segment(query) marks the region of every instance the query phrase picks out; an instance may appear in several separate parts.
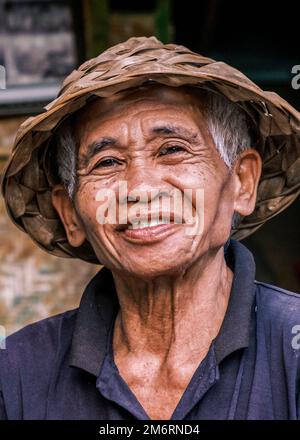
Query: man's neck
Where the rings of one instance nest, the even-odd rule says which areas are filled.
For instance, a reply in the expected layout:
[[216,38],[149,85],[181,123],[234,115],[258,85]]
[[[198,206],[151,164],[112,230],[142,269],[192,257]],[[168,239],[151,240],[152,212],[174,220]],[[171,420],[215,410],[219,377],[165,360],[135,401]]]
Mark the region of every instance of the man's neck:
[[167,277],[163,276],[149,280],[143,280],[128,276],[124,277],[119,274],[113,273],[120,305],[120,309],[115,322],[113,344],[115,355],[119,360],[128,355],[145,359],[149,358],[160,364],[173,364],[175,359],[179,362],[187,362],[206,353],[212,340],[217,336],[224,318],[230,294],[233,274],[227,265],[224,256],[223,247],[215,253],[204,257],[177,277]]

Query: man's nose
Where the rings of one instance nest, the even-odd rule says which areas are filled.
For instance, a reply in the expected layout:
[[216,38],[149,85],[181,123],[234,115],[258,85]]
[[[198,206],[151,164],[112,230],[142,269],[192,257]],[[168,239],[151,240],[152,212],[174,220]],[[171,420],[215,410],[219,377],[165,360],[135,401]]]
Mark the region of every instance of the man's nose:
[[[160,196],[169,194],[169,190],[168,186],[164,180],[164,176],[155,164],[151,165],[143,163],[145,164],[134,165],[130,166],[126,174],[125,181],[127,188],[127,202],[134,202],[139,201],[147,203],[157,197]],[[121,202],[125,203],[125,194],[120,196]]]

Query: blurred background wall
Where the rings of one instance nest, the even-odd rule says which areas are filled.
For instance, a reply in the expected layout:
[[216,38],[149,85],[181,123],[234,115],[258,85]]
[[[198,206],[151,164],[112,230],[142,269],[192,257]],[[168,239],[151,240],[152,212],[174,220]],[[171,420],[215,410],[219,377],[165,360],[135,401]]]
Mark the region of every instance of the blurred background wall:
[[[86,59],[97,55],[106,48],[133,36],[156,36],[164,42],[173,42],[185,45],[195,51],[228,63],[240,69],[263,88],[276,91],[300,110],[300,91],[291,86],[293,66],[300,64],[300,58],[296,2],[288,1],[281,3],[256,1],[238,2],[219,0],[178,1],[174,0],[125,1],[117,0],[78,0],[74,1],[54,0],[0,0],[0,65],[5,67],[6,88],[0,82],[0,174],[12,146],[17,128],[24,119],[39,112],[55,96],[63,78]],[[0,323],[10,333],[28,323],[71,308],[77,307],[84,287],[99,267],[78,261],[53,257],[36,247],[27,236],[16,228],[8,218],[1,198],[0,203]],[[298,199],[291,207],[270,221],[244,242],[254,254],[257,264],[257,278],[300,293],[300,200]]]

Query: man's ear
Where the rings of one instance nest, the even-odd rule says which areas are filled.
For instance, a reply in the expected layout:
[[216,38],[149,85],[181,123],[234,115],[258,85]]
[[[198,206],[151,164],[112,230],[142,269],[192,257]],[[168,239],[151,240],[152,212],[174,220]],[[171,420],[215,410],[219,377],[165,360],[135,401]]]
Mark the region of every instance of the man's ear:
[[64,226],[68,240],[71,246],[78,247],[83,244],[86,237],[86,235],[82,224],[78,217],[73,204],[65,188],[62,184],[58,184],[53,187],[52,192],[52,201],[53,205],[58,213],[61,220]]
[[261,175],[262,167],[262,160],[260,155],[254,148],[250,148],[240,154],[237,159],[233,170],[235,181],[235,195],[234,210],[243,216],[249,216],[254,210],[256,202],[258,184]]

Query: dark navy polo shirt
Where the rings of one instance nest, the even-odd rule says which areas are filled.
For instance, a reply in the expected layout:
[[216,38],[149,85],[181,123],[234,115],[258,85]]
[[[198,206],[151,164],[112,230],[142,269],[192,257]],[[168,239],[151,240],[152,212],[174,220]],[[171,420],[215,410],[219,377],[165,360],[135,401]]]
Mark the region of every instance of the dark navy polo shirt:
[[[251,253],[243,244],[231,239],[225,254],[226,261],[234,273],[232,288],[225,317],[218,335],[212,342],[205,358],[201,361],[172,415],[172,420],[235,419],[300,419],[300,295],[255,280],[255,264]],[[149,419],[144,409],[121,376],[114,362],[112,344],[113,326],[119,305],[111,272],[104,268],[99,271],[85,289],[79,308],[41,321],[26,327],[7,338],[6,349],[0,350],[0,419],[82,419],[115,420]]]

